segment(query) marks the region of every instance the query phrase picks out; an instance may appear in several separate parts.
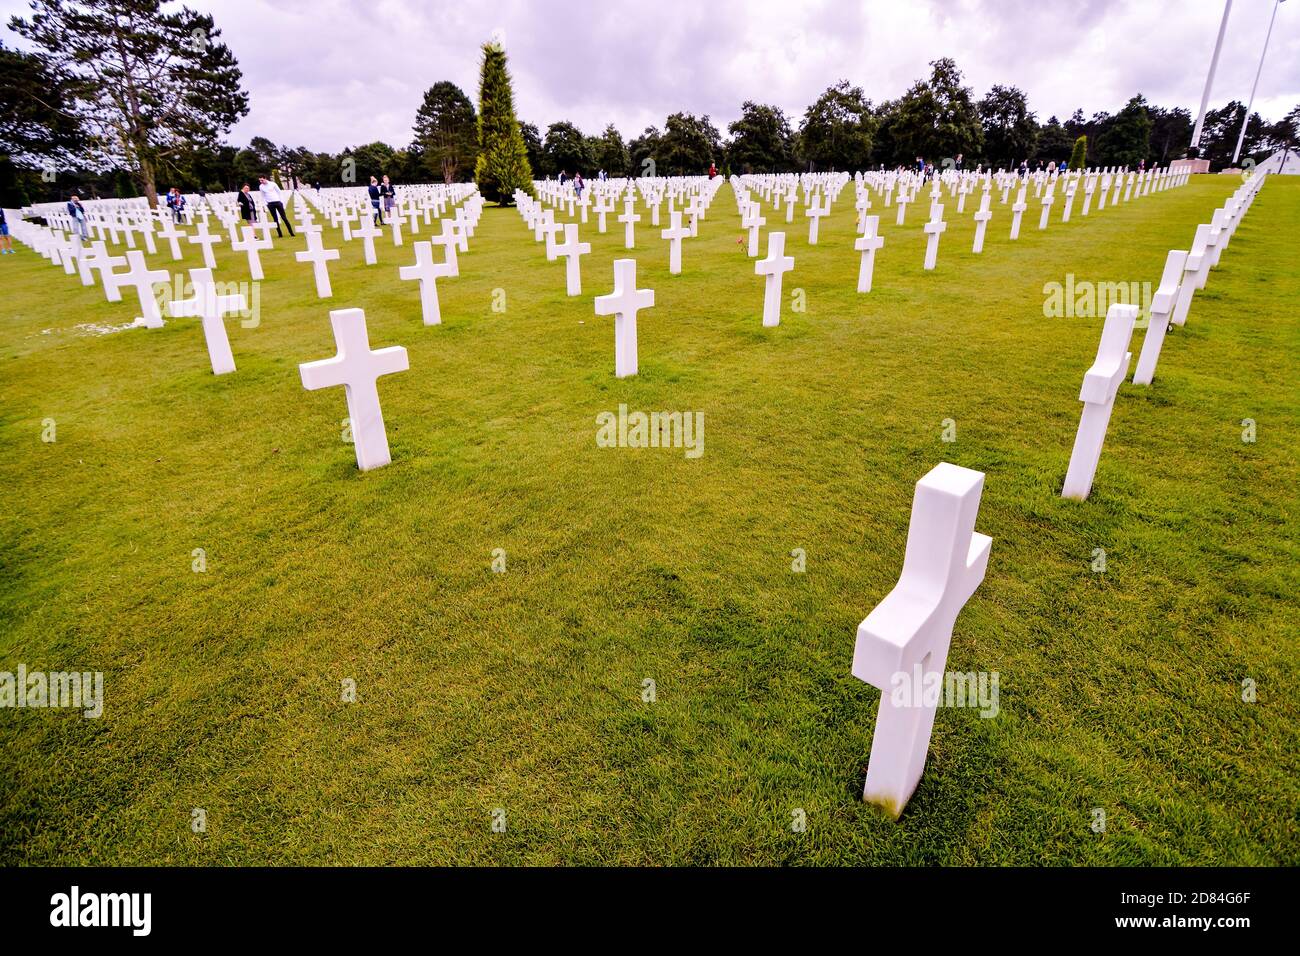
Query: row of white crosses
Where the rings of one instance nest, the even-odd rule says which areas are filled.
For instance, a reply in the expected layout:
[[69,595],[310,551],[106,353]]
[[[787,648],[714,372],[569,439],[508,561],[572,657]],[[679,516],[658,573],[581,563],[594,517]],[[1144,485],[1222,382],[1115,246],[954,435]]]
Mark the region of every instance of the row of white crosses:
[[[1233,232],[1267,177],[1258,175],[1245,182],[1221,208],[1215,210],[1210,224],[1198,225],[1191,250],[1171,250],[1167,256],[1158,291],[1152,298],[1150,319],[1134,379],[1135,384],[1151,385],[1163,342],[1170,324],[1183,325],[1195,290],[1204,287],[1210,269],[1216,265]],[[1117,393],[1128,372],[1131,356],[1128,350],[1138,313],[1137,305],[1113,304],[1108,309],[1094,365],[1086,373],[1079,397],[1084,406],[1062,491],[1064,497],[1083,501],[1089,496]]]
[[[661,230],[660,236],[669,242],[669,273],[676,275],[682,272],[682,245],[685,239],[698,235],[698,222],[704,218],[721,181],[697,177],[684,179],[613,180],[594,183],[582,198],[587,199],[594,193],[597,198],[598,231],[605,215],[622,203],[623,211],[617,218],[624,226],[624,249],[636,249],[635,224],[643,219],[637,211],[638,192],[651,210],[651,226],[658,224],[660,204],[667,198],[670,226]],[[564,213],[565,206],[574,202],[572,183],[561,184],[547,180],[534,183],[535,199],[518,189],[514,197],[519,214],[538,242],[544,242],[547,261],[565,260],[566,292],[571,296],[581,295],[581,256],[591,253],[591,244],[580,240],[578,222],[563,223],[556,220],[556,212]],[[674,208],[678,198],[688,203],[685,211]],[[689,226],[683,223],[683,214],[690,218]],[[579,200],[578,207],[585,215],[585,209]]]
[[[896,586],[857,628],[851,674],[882,691],[864,787],[863,797],[897,819],[914,793],[924,771],[938,700],[921,694],[892,695],[900,675],[920,688],[944,674],[956,618],[986,575],[992,539],[974,530],[985,476],[979,472],[942,462],[916,484],[902,572]],[[1117,390],[1126,376],[1131,354],[1127,350],[1137,315],[1136,305],[1114,304],[1108,310],[1095,363],[1085,376],[1080,396],[1084,409],[1062,494],[1070,499],[1088,497]],[[1150,383],[1166,327],[1196,288],[1200,288],[1265,179],[1261,175],[1248,180],[1214,215],[1210,224],[1198,226],[1192,251],[1170,251],[1159,288],[1151,304],[1151,321],[1134,382]]]
[[[300,374],[304,387],[311,390],[340,385],[344,386],[358,469],[365,471],[390,464],[391,458],[376,382],[380,376],[409,369],[407,350],[400,345],[376,350],[371,349],[363,310],[354,308],[330,311],[337,352],[333,358],[300,364]],[[594,307],[597,315],[615,315],[615,375],[621,378],[637,374],[638,368],[636,314],[654,305],[654,291],[636,289],[636,260],[623,258],[614,262],[615,284],[613,293],[595,298]],[[439,323],[436,278],[455,274],[455,262],[433,263],[430,242],[416,243],[416,265],[400,268],[400,278],[420,281],[425,325]],[[566,224],[566,235],[576,240],[576,224]]]
[[[905,211],[926,183],[918,174],[883,173],[858,173],[851,181],[847,174],[823,174],[817,178],[804,174],[732,177],[742,228],[748,231],[748,255],[752,258],[758,255],[759,230],[767,222],[758,203],[749,196],[752,188],[779,209],[782,199],[786,201],[787,221],[791,221],[800,188],[809,204],[804,215],[810,219],[808,244],[817,244],[820,220],[829,214],[832,202],[847,182],[855,182],[857,221],[862,233],[855,241],[855,250],[861,254],[858,291],[870,292],[876,252],[883,246],[878,215],[870,215],[872,188],[879,190],[887,207],[896,191],[897,225],[903,225]],[[1029,207],[1025,193],[1033,185],[1041,204],[1039,229],[1047,229],[1059,182],[1068,195],[1061,221],[1069,222],[1075,188],[1081,179],[1109,181],[1111,170],[1059,174],[1056,170],[1024,177],[1014,174],[970,173],[951,171],[930,178],[930,216],[922,228],[927,238],[923,266],[926,271],[936,269],[941,237],[948,225],[944,218],[944,188],[956,197],[957,213],[964,213],[966,196],[978,186],[983,188],[978,208],[972,216],[975,223],[972,253],[982,253],[988,224],[992,218],[991,193],[995,182],[1005,182],[1003,202],[1014,185],[1018,190],[1011,211],[1010,239],[1019,239],[1022,217]],[[1139,184],[1139,195],[1187,182],[1189,172],[1166,169],[1128,175],[1131,181]],[[783,249],[768,264],[778,261],[784,253]]]
[[[135,288],[141,312],[134,323],[149,328],[162,328],[163,320],[154,288],[172,281],[169,270],[149,268],[143,252],[131,248],[124,256],[110,256],[104,240],[96,240],[85,248],[78,234],[68,241],[60,231],[19,220],[14,223],[14,236],[40,250],[44,256],[70,274],[78,271],[83,285],[93,285],[95,272],[100,273],[108,301],[121,301],[123,288]],[[224,323],[225,315],[248,310],[244,295],[223,295],[212,277],[215,260],[211,248],[223,238],[208,231],[206,216],[188,241],[201,245],[205,267],[190,270],[194,298],[172,300],[167,307],[172,317],[195,317],[201,321],[214,375],[228,374],[236,369]],[[445,220],[443,237],[416,244],[416,264],[401,269],[400,277],[420,280],[424,324],[438,324],[440,317],[435,281],[437,277],[458,275],[457,244],[463,248],[481,213],[482,200],[473,186],[459,186],[449,198],[467,200],[457,212],[455,224]],[[325,249],[311,208],[300,201],[294,204],[300,226],[305,227],[308,250],[296,254],[298,261],[312,263],[319,297],[332,296],[326,262],[339,258],[338,250]],[[252,226],[245,226],[242,239],[236,238],[232,225],[232,249],[247,253],[252,280],[263,279],[259,252],[271,246],[268,235],[259,241]],[[433,264],[430,245],[441,242],[445,246],[444,263]],[[162,220],[164,238],[173,225],[169,217]],[[126,272],[114,271],[125,264]]]

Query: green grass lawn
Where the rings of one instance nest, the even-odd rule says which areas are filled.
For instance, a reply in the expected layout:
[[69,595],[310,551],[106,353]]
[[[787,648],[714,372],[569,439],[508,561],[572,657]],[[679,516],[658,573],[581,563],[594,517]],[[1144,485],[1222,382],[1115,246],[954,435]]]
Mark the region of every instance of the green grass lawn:
[[[439,282],[444,325],[421,324],[417,284],[396,279],[414,253],[381,238],[377,267],[330,229],[334,299],[317,300],[301,237],[265,254],[259,327],[228,323],[237,373],[213,377],[196,320],[99,336],[76,333],[78,323],[123,324],[137,313],[130,290],[118,305],[27,251],[0,260],[6,307],[0,315],[0,670],[103,670],[106,706],[98,721],[67,710],[0,710],[0,862],[36,864],[1271,864],[1300,862],[1300,697],[1297,693],[1297,382],[1300,180],[1269,180],[1181,328],[1168,335],[1154,387],[1122,386],[1090,500],[1059,498],[1101,319],[1043,317],[1044,282],[1158,282],[1167,249],[1183,247],[1240,180],[1202,175],[1185,186],[1091,214],[1039,231],[1033,202],[1015,244],[997,194],[984,254],[971,255],[973,200],[943,235],[937,271],[923,273],[925,202],[898,228],[885,208],[873,293],[857,295],[851,188],[808,247],[806,218],[786,228],[794,261],[780,327],[761,328],[762,281],[745,255],[734,198],[724,186],[673,278],[665,242],[638,229],[639,286],[655,289],[656,308],[640,313],[640,375],[615,380],[612,319],[593,315],[592,296],[610,291],[623,228],[584,226],[583,297],[565,297],[563,262],[548,263],[515,210],[487,208],[456,279]],[[994,538],[987,577],[957,621],[948,669],[1000,672],[1000,715],[940,709],[924,778],[898,823],[859,799],[880,693],[849,676],[856,626],[898,579],[915,481],[942,460],[987,473],[977,528]],[[296,365],[334,355],[328,308],[365,307],[372,346],[405,345],[411,370],[379,381],[393,464],[362,475],[342,438],[343,390],[304,391]],[[704,412],[706,450],[597,448],[596,415],[619,407]],[[246,279],[246,258],[221,244],[217,279]],[[791,573],[794,548],[807,551],[807,573]],[[207,833],[191,831],[192,809],[207,811]],[[193,549],[206,550],[207,573],[191,571]],[[1256,420],[1258,441],[1241,441],[1244,418]],[[491,573],[496,548],[507,552],[507,573]],[[795,288],[806,293],[806,313],[788,309]],[[41,441],[43,420],[55,419],[57,442]],[[1242,702],[1243,679],[1257,682],[1258,700]],[[342,703],[341,681],[351,678],[359,699]]]

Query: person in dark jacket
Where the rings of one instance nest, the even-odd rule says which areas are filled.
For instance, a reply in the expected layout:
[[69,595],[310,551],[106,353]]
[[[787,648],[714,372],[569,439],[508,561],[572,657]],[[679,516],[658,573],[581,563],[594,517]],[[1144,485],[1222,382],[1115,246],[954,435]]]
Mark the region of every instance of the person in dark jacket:
[[245,183],[238,194],[237,198],[239,205],[241,218],[246,222],[255,222],[257,219],[257,211],[256,206],[251,194],[251,189],[249,184]]
[[368,192],[374,215],[374,220],[376,224],[382,224],[384,221],[382,215],[382,205],[381,201],[383,194],[376,177],[372,176],[368,188]]
[[9,227],[3,209],[0,209],[0,255],[7,254],[15,254],[12,244],[12,240],[9,234]]

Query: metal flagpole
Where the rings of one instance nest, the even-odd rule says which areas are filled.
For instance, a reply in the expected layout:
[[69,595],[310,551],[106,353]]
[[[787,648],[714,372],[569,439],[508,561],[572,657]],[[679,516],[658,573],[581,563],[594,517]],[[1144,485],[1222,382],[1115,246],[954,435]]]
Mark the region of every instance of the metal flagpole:
[[1208,102],[1232,4],[1232,0],[1226,0],[1224,11],[1219,30],[1204,89],[1197,120],[1195,126],[1189,150],[1189,156],[1194,157],[1198,155],[1198,149],[1204,123]]
[[1236,165],[1240,154],[1255,95],[1275,20],[1278,8],[1283,0],[1276,0],[1267,32],[1259,64],[1240,132],[1232,160],[1232,165]]

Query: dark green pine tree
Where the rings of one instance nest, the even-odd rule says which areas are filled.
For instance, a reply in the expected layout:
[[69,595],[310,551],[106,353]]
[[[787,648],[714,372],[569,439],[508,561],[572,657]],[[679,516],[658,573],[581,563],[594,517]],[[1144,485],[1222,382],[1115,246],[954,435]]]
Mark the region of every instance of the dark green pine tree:
[[504,49],[494,42],[484,43],[479,102],[478,131],[478,156],[475,168],[475,179],[484,198],[505,205],[512,204],[514,190],[519,189],[533,196],[532,175],[525,142],[514,110],[512,89]]
[[1072,153],[1068,165],[1069,170],[1080,170],[1084,168],[1086,163],[1087,135],[1081,135],[1076,139]]

